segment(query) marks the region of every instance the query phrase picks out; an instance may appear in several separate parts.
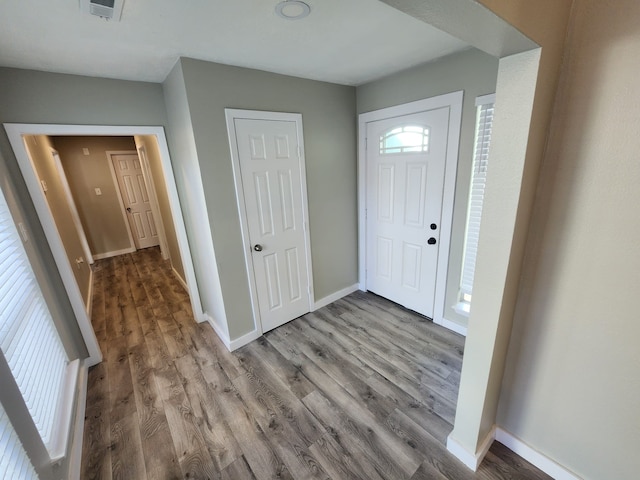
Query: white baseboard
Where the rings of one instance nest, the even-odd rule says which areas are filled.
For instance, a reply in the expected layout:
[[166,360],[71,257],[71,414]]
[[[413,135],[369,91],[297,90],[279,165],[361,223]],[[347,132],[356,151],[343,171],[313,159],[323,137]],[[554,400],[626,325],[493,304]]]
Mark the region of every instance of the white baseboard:
[[453,321],[444,318],[440,319],[434,319],[434,323],[442,326],[448,329],[466,337],[467,335],[467,327],[461,325]]
[[234,351],[251,342],[263,335],[256,329],[236,339],[231,340],[228,347],[230,351]]
[[581,480],[581,478],[575,474],[525,443],[510,433],[498,427],[495,433],[495,439],[504,445],[515,453],[535,466],[556,480]]
[[212,327],[220,339],[230,352],[238,349],[263,335],[256,329],[240,337],[231,341],[225,329],[209,314],[205,313],[206,319]]
[[199,322],[207,321],[212,327],[214,331],[229,350],[230,350],[230,340],[227,332],[225,328],[212,316],[205,312],[203,315],[203,319],[198,319]]
[[359,284],[354,284],[331,294],[314,302],[311,311],[317,310],[338,300],[347,295],[359,290]]
[[86,412],[87,391],[88,379],[88,368],[85,362],[81,362],[79,370],[77,388],[78,396],[76,400],[76,410],[73,428],[73,435],[71,447],[69,451],[68,472],[68,480],[80,480],[83,440],[85,412]]
[[495,438],[496,429],[495,425],[485,437],[478,450],[477,453],[471,453],[456,440],[450,434],[447,439],[447,450],[459,459],[464,464],[473,471],[475,472],[484,458]]
[[172,271],[174,275],[178,281],[183,287],[187,293],[189,293],[189,289],[185,281],[175,269],[172,264]]
[[90,266],[89,286],[87,296],[85,303],[86,307],[86,312],[89,319],[91,319],[92,308],[92,304],[94,285],[94,275],[93,270]]
[[93,254],[93,256],[94,260],[98,260],[112,257],[126,254],[135,252],[137,250],[134,248],[126,248],[128,249],[116,250],[118,251],[113,251],[97,254]]

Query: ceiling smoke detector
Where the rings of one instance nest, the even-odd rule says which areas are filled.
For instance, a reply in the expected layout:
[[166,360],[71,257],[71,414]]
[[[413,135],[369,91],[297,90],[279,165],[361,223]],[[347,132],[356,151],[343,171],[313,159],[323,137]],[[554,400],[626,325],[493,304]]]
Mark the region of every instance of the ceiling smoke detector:
[[124,0],[80,0],[81,11],[84,13],[100,17],[109,20],[120,21]]
[[306,3],[302,1],[298,0],[284,0],[276,5],[275,10],[276,14],[281,17],[290,20],[296,20],[301,19],[309,15],[311,10],[310,6]]

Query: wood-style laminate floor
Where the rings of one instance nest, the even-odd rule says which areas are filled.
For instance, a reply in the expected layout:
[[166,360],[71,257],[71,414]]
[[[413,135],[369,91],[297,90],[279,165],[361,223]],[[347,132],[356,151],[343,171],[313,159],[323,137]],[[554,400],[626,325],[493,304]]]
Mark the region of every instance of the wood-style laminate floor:
[[82,479],[164,480],[169,479],[356,479],[360,480],[441,479],[543,479],[548,477],[498,443],[494,443],[479,471],[473,474],[446,451],[445,442],[453,423],[464,339],[378,296],[359,292],[280,327],[232,354],[227,351],[208,324],[197,324],[192,316],[187,295],[155,248],[96,262],[92,320],[105,360],[90,370],[83,450]]

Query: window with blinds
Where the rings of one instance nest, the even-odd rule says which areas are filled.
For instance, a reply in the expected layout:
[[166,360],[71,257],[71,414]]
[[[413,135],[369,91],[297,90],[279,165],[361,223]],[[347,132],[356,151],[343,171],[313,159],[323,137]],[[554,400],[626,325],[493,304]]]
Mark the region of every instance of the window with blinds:
[[60,434],[59,427],[61,407],[67,372],[68,358],[28,259],[20,237],[10,214],[4,195],[0,192],[0,348],[15,379],[29,412],[46,448],[52,458],[58,455]]
[[468,313],[471,300],[482,211],[489,155],[494,110],[495,94],[480,97],[476,98],[477,114],[475,145],[467,219],[464,249],[463,269],[461,277],[460,292],[460,301],[462,305],[458,310],[462,313]]
[[25,480],[37,480],[38,477],[4,409],[0,403],[0,479]]

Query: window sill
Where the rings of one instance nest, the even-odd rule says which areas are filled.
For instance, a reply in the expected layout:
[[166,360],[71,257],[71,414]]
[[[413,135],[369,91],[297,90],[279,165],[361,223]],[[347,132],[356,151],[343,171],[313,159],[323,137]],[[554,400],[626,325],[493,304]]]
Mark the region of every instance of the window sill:
[[457,314],[467,317],[469,317],[470,311],[470,303],[468,302],[461,301],[456,304],[452,307]]

